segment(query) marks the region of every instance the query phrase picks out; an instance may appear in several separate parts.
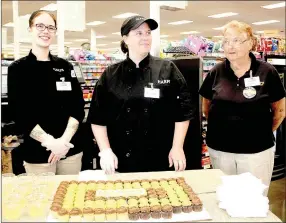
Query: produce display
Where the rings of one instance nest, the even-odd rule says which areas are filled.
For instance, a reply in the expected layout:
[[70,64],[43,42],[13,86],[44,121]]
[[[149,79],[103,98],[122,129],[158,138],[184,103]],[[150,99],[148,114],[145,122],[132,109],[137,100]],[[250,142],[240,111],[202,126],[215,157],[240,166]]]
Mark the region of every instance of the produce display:
[[67,222],[94,221],[98,222],[107,221],[129,221],[156,219],[171,219],[173,215],[176,215],[181,213],[200,212],[203,208],[202,202],[194,192],[190,186],[186,183],[184,178],[171,178],[167,179],[142,180],[92,181],[64,181],[60,183],[54,196],[50,209],[53,218],[61,222]]

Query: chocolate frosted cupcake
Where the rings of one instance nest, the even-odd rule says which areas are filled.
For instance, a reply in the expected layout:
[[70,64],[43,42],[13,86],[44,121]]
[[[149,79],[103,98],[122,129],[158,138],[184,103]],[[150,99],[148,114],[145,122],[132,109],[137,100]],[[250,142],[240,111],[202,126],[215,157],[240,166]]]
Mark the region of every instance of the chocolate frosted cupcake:
[[98,208],[94,209],[94,218],[95,222],[104,222],[106,220],[105,209],[103,208]]
[[116,221],[116,209],[114,208],[106,208],[106,220],[109,221]]
[[161,206],[159,205],[153,205],[155,206],[151,206],[151,217],[155,219],[160,219],[161,217]]
[[202,211],[202,207],[203,207],[201,200],[197,197],[197,198],[192,200],[192,204],[193,210],[194,212],[198,212]]
[[93,209],[89,207],[87,208],[83,208],[83,218],[85,222],[93,222],[94,218],[94,209]]
[[70,222],[81,222],[82,220],[82,211],[78,208],[74,208],[69,212],[70,218]]
[[140,219],[145,220],[146,220],[150,219],[151,215],[150,207],[148,206],[144,206],[146,207],[141,207],[140,210]]
[[123,207],[119,207],[121,208],[118,208],[116,212],[117,212],[117,220],[125,221],[129,220],[128,213],[128,212],[127,208]]
[[174,214],[178,214],[182,212],[182,206],[180,202],[176,201],[172,202],[171,204],[173,208],[173,212]]
[[139,220],[140,216],[140,209],[137,207],[131,207],[133,208],[129,208],[128,212],[129,220],[134,221],[135,221]]
[[68,222],[69,220],[69,213],[66,209],[62,208],[58,211],[58,221],[61,222]]
[[171,205],[166,205],[162,206],[162,217],[165,219],[171,219],[172,217],[173,209]]

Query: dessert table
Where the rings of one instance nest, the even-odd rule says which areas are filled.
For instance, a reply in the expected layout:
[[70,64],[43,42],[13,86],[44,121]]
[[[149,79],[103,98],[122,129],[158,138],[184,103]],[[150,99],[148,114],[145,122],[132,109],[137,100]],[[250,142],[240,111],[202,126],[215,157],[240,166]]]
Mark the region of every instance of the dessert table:
[[[54,182],[55,187],[55,191],[57,186],[61,181],[82,180],[109,180],[113,181],[117,180],[150,179],[173,178],[184,177],[186,182],[191,186],[193,190],[199,197],[203,203],[203,206],[209,214],[211,218],[210,222],[281,222],[281,220],[269,211],[266,218],[231,218],[226,212],[226,211],[219,208],[216,198],[216,188],[222,183],[221,178],[224,174],[223,172],[217,169],[212,169],[208,170],[189,170],[182,172],[169,171],[165,172],[158,172],[136,173],[117,173],[113,175],[103,175],[102,171],[93,171],[87,172],[84,177],[82,172],[78,175],[61,175],[51,176],[50,180]],[[96,173],[101,173],[101,175]]]

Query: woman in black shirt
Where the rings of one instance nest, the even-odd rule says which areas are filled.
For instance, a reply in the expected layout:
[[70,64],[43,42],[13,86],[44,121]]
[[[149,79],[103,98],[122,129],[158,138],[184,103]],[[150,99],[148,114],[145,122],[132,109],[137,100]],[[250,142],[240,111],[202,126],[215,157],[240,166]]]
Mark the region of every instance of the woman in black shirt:
[[121,34],[123,38],[121,45],[122,51],[127,54],[127,58],[123,61],[110,66],[105,71],[96,85],[90,110],[88,120],[92,125],[92,129],[99,147],[100,151],[99,155],[101,168],[107,173],[113,173],[116,169],[120,172],[134,172],[157,171],[168,170],[173,164],[176,170],[184,170],[186,166],[186,161],[183,148],[184,141],[189,124],[189,120],[192,119],[192,106],[189,92],[184,78],[176,66],[170,61],[154,57],[149,54],[152,40],[151,31],[158,27],[157,22],[151,19],[147,19],[141,16],[135,16],[125,20],[121,28]]
[[208,74],[200,89],[200,93],[203,97],[203,110],[205,115],[208,119],[207,144],[209,148],[210,157],[213,166],[220,169],[227,174],[238,174],[246,172],[250,172],[255,176],[261,179],[266,186],[270,184],[274,160],[274,140],[273,133],[279,126],[282,122],[285,116],[285,90],[276,70],[272,65],[264,61],[257,60],[251,50],[255,49],[255,40],[250,26],[241,22],[233,21],[225,26],[223,45],[226,57],[225,61],[216,65]]
[[76,133],[79,125],[82,121],[84,116],[84,102],[81,89],[74,72],[72,65],[64,59],[51,55],[49,51],[49,47],[56,34],[56,20],[53,14],[46,11],[40,10],[33,13],[29,20],[29,30],[32,35],[32,49],[29,55],[13,62],[8,69],[8,94],[9,104],[15,123],[24,134],[23,157],[26,172],[30,173],[53,172],[59,174],[77,174],[81,169],[81,165],[82,151],[76,143]]

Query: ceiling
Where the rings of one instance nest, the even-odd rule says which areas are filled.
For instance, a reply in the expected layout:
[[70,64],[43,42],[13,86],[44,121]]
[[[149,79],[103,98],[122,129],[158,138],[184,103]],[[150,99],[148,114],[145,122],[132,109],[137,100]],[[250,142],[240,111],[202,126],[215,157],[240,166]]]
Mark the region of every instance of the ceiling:
[[[252,25],[254,31],[267,30],[272,30],[277,29],[285,33],[285,8],[267,9],[261,8],[261,6],[280,2],[282,1],[189,1],[186,9],[174,12],[161,9],[160,16],[161,35],[170,35],[166,39],[172,41],[185,39],[186,35],[179,34],[180,32],[191,31],[199,31],[202,36],[208,37],[217,35],[221,35],[220,31],[211,29],[222,26],[233,19],[245,22],[251,24],[254,22],[268,20],[280,20],[280,22],[262,26]],[[133,12],[148,17],[150,12],[149,5],[149,1],[86,1],[86,22],[99,21],[104,21],[107,23],[93,27],[98,35],[103,35],[107,38],[97,39],[97,44],[107,44],[107,46],[97,48],[107,48],[118,47],[118,45],[111,42],[121,41],[121,36],[112,34],[113,32],[119,32],[123,19],[113,19],[112,16],[127,12]],[[19,16],[29,14],[51,3],[56,3],[56,1],[19,1]],[[85,32],[73,32],[65,31],[65,41],[73,43],[69,47],[79,47],[82,42],[75,42],[75,39],[90,39],[90,31],[91,27],[87,26]],[[2,24],[13,22],[12,5],[12,1],[2,1]],[[240,14],[235,16],[217,19],[210,18],[207,16],[226,12],[235,12]],[[175,26],[167,24],[178,20],[192,20],[193,22],[188,24]],[[8,28],[8,43],[13,43],[13,28]]]

